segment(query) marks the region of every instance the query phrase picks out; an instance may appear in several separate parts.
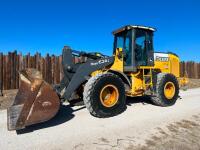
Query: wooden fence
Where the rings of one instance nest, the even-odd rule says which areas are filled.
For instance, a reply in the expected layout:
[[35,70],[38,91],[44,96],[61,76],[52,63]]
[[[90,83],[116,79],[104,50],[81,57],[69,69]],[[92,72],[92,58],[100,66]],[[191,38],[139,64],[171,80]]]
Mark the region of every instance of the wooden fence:
[[[16,51],[14,52],[9,52],[8,55],[3,55],[3,53],[0,53],[0,90],[3,87],[4,90],[11,89],[17,89],[19,86],[19,77],[18,70],[21,70],[27,68],[35,68],[42,72],[42,73],[44,80],[51,84],[55,84],[59,83],[63,76],[62,67],[62,56],[58,56],[52,55],[47,54],[46,57],[42,57],[39,53],[36,53],[33,57],[29,54],[23,56],[20,52],[18,55]],[[181,68],[180,66],[181,76],[183,76],[185,72],[188,76],[190,78],[199,78],[200,80],[200,63],[190,62],[181,62]],[[75,63],[80,61],[80,59],[78,58],[74,58]]]
[[200,63],[197,63],[192,61],[184,62],[185,61],[181,62],[180,67],[181,78],[182,76],[183,78],[184,74],[187,76],[187,77],[196,79],[200,79]]

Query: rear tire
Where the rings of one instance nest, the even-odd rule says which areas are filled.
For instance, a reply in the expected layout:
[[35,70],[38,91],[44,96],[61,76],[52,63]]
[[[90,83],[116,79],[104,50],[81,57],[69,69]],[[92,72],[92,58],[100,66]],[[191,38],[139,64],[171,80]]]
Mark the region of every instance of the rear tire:
[[[126,101],[125,90],[123,82],[119,77],[113,74],[108,73],[106,74],[100,74],[89,79],[84,88],[83,97],[83,99],[87,109],[89,110],[90,114],[96,117],[102,118],[114,116],[122,112],[126,109]],[[107,92],[113,92],[106,94],[109,96],[105,96],[102,98],[103,93],[105,88],[110,88],[105,90]],[[107,101],[111,98],[112,98],[111,101]],[[105,98],[104,101],[101,99]]]
[[168,107],[166,106],[171,106],[175,104],[177,99],[178,99],[179,91],[179,85],[176,77],[172,74],[163,73],[159,73],[158,75],[157,73],[157,82],[155,88],[155,95],[151,97],[152,102],[157,105],[159,106]]

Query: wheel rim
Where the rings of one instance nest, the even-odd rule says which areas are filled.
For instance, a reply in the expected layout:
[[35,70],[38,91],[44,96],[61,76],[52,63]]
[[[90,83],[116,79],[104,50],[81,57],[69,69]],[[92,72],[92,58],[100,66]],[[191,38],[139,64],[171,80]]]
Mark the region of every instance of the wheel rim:
[[167,82],[164,87],[164,94],[166,98],[170,100],[171,99],[174,97],[175,93],[175,86],[173,82]]
[[119,93],[117,87],[113,85],[109,84],[109,85],[104,86],[101,91],[100,94],[100,98],[102,105],[106,107],[110,107],[114,106],[117,102],[119,97]]

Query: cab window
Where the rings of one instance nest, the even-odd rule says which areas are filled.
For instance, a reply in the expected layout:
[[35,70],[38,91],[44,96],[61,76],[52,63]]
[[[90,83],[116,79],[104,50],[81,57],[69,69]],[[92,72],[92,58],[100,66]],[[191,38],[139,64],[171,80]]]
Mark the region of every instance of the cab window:
[[132,62],[132,47],[131,43],[133,42],[131,42],[132,36],[132,32],[130,29],[129,31],[120,33],[115,35],[115,40],[114,53],[117,47],[118,48],[123,48],[124,53],[125,55],[124,54],[125,58],[124,56],[124,62],[126,66],[131,66]]

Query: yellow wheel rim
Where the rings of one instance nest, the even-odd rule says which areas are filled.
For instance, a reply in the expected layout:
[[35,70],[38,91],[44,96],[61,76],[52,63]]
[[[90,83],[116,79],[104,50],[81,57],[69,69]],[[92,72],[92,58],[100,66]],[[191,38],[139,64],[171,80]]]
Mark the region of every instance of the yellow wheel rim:
[[164,87],[164,94],[166,98],[170,100],[171,99],[174,97],[175,93],[175,86],[173,82],[167,82]]
[[119,97],[119,92],[117,88],[116,87],[116,86],[110,84],[105,86],[104,86],[101,91],[100,94],[100,98],[102,105],[106,107],[110,107],[114,106],[117,102]]

